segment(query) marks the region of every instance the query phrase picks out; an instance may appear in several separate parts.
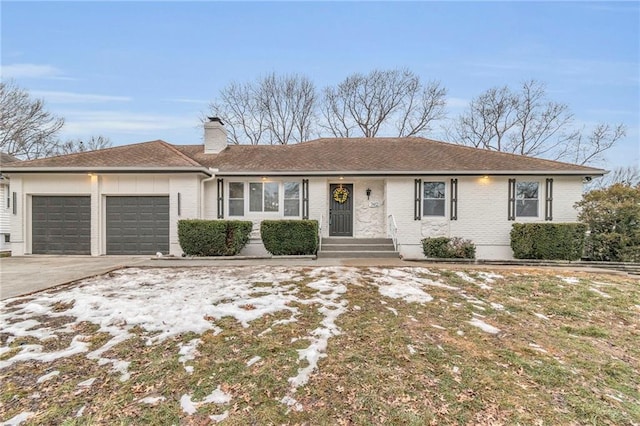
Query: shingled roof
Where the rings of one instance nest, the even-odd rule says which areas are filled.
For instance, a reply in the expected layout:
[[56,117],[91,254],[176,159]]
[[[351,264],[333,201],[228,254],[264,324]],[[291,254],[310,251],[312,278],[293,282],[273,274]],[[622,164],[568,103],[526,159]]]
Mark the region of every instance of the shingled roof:
[[80,171],[96,171],[113,169],[152,170],[164,170],[168,169],[175,170],[185,169],[185,171],[201,170],[205,169],[201,164],[177,150],[175,146],[161,140],[146,142],[109,148],[100,150],[83,152],[14,163],[1,168],[5,171],[19,171],[25,169],[42,169],[48,171],[63,170]]
[[46,168],[74,169],[145,168],[165,169],[170,168],[200,169],[213,168],[221,175],[294,174],[366,174],[370,175],[417,174],[478,174],[482,173],[501,174],[556,174],[601,175],[605,170],[554,161],[473,148],[416,137],[406,138],[324,138],[293,145],[230,145],[218,154],[205,154],[203,145],[171,145],[163,141],[155,141],[100,150],[23,162],[2,169],[11,170]]
[[501,173],[508,174],[516,172],[601,175],[604,170],[571,164],[473,148],[416,137],[408,138],[324,138],[293,145],[269,145],[265,146],[231,145],[217,155],[205,154],[202,145],[176,146],[176,148],[202,165],[218,169],[220,174],[247,174],[302,173],[306,172],[323,173],[385,174],[446,173]]

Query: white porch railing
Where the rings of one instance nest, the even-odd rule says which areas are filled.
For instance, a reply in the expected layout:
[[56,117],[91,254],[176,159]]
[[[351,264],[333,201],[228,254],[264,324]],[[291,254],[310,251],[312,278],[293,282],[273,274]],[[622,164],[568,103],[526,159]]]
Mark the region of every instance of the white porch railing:
[[396,250],[397,252],[397,233],[398,229],[396,221],[393,215],[389,214],[387,222],[388,222],[388,233],[393,242],[395,252]]
[[321,251],[322,243],[322,234],[323,218],[323,214],[320,215],[320,216],[318,228],[318,251]]

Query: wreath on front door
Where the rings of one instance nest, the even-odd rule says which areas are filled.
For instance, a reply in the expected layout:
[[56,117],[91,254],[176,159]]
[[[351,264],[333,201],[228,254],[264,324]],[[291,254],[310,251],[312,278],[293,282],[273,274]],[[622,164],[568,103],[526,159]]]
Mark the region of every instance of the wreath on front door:
[[348,199],[349,195],[349,191],[341,186],[340,186],[333,191],[333,199],[337,202],[341,204],[345,203]]

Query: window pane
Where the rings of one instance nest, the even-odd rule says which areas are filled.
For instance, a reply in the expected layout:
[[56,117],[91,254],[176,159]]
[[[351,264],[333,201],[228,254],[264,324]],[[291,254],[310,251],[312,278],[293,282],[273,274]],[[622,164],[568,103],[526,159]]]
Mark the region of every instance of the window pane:
[[538,190],[539,186],[538,182],[516,182],[516,216],[523,217],[538,217]]
[[517,182],[517,193],[516,198],[521,199],[538,199],[538,182]]
[[284,185],[284,189],[285,193],[284,198],[287,199],[298,199],[300,198],[299,193],[299,183],[297,182],[285,182]]
[[229,185],[229,198],[232,199],[243,199],[244,197],[244,183],[240,182],[230,182]]
[[264,183],[264,212],[277,212],[279,209],[279,184],[274,182]]
[[255,212],[262,212],[262,183],[250,183],[250,211]]
[[538,200],[523,200],[521,199],[516,201],[516,215],[520,217],[538,217]]
[[423,198],[441,199],[445,199],[445,186],[444,182],[424,182],[424,191]]
[[442,199],[424,199],[423,202],[423,216],[444,216],[445,212],[445,201]]
[[244,202],[243,198],[238,200],[229,200],[229,216],[243,216],[244,214]]
[[285,200],[284,203],[284,216],[299,216],[300,214],[300,205],[299,200]]

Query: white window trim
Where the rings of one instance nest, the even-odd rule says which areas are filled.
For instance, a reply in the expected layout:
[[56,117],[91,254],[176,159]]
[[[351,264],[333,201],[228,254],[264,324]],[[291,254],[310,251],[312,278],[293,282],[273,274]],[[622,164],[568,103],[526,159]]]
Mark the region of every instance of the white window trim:
[[[263,180],[261,181],[244,179],[246,180],[236,180],[225,182],[225,190],[224,201],[227,208],[227,216],[235,218],[257,216],[268,216],[285,218],[290,219],[298,219],[302,218],[302,179],[298,180]],[[243,193],[244,207],[242,216],[231,216],[229,207],[230,195],[230,190],[229,188],[232,183],[243,183]],[[298,215],[292,216],[285,216],[284,212],[285,190],[285,183],[298,183]],[[264,185],[269,183],[278,183],[278,211],[264,211]],[[262,184],[262,210],[256,211],[252,211],[250,201],[251,191],[250,184]]]

